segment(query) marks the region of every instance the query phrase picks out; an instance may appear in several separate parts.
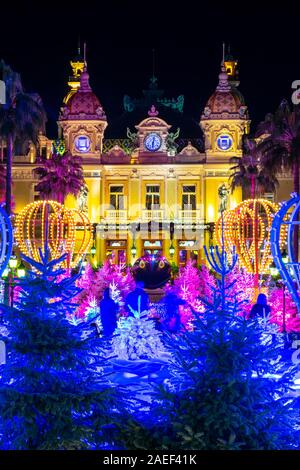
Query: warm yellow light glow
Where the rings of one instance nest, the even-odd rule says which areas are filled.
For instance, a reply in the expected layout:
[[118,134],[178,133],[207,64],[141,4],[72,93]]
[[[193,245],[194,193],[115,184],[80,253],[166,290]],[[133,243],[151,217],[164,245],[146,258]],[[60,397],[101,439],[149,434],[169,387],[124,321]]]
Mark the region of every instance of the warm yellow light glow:
[[231,198],[230,203],[230,210],[232,210],[236,208],[237,204],[236,200],[233,198]]
[[214,222],[215,220],[215,213],[214,206],[211,204],[209,204],[207,210],[207,221],[210,222]]
[[9,260],[9,267],[12,269],[16,269],[17,265],[18,265],[18,261],[16,257],[14,256],[12,256]]

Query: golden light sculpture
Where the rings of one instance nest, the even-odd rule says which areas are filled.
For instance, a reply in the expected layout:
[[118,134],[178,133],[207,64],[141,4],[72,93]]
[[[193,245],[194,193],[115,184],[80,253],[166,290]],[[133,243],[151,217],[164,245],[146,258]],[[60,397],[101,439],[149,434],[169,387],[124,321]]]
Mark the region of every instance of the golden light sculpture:
[[71,262],[71,267],[76,267],[81,261],[85,254],[89,252],[92,246],[93,242],[93,226],[90,221],[88,217],[84,212],[77,209],[68,209],[67,212],[73,217],[75,229],[75,236],[73,252],[73,256]]
[[[239,263],[247,272],[256,276],[260,274],[267,274],[272,260],[270,241],[270,231],[274,215],[279,209],[279,205],[268,200],[264,199],[249,199],[242,202],[232,210],[227,210],[223,212],[224,235],[224,247],[229,254],[234,246],[239,258]],[[218,246],[222,244],[222,217],[220,217],[216,224],[215,231]],[[287,231],[286,226],[282,226],[281,239],[281,248],[283,248],[286,240]]]
[[45,242],[47,240],[50,253],[52,259],[56,259],[66,253],[67,257],[63,263],[63,267],[68,269],[76,267],[82,258],[90,248],[93,238],[93,228],[89,220],[86,215],[75,209],[67,209],[58,202],[45,200],[46,201],[37,201],[27,205],[16,217],[15,228],[15,238],[19,247],[21,252],[37,261],[40,261],[40,249],[44,250]]

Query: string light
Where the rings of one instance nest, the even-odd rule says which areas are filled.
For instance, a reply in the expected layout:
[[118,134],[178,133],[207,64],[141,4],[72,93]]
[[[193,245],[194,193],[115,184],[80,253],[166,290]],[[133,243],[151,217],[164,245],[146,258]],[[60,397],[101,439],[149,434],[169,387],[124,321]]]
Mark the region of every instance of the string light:
[[[224,219],[224,236],[225,250],[230,254],[234,245],[236,250],[240,264],[248,273],[255,274],[255,268],[257,265],[259,274],[267,274],[272,260],[270,241],[270,232],[274,215],[279,209],[279,205],[265,199],[249,199],[242,202],[233,209],[224,211],[223,215]],[[220,216],[216,224],[216,232],[217,244],[221,246],[222,242],[222,220]],[[280,245],[283,249],[286,239],[287,231],[285,226],[281,226]],[[256,231],[255,228],[255,216],[256,218]]]
[[17,215],[15,225],[15,237],[21,252],[39,262],[41,261],[39,249],[44,249],[46,237],[52,260],[56,259],[66,253],[67,257],[63,264],[66,269],[74,268],[78,265],[89,250],[93,240],[93,227],[85,213],[76,209],[67,209],[61,204],[55,201],[44,200],[46,201],[37,201],[29,204]]

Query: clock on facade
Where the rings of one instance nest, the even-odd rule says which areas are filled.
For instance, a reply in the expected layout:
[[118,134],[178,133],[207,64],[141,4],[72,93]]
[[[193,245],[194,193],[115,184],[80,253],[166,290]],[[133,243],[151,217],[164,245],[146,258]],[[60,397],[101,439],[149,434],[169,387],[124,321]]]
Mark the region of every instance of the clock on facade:
[[229,150],[232,146],[233,145],[233,141],[231,136],[227,134],[222,134],[218,136],[217,141],[217,145],[220,150],[225,151]]
[[159,150],[162,144],[162,140],[160,135],[154,132],[149,134],[145,137],[144,144],[145,148],[149,151],[155,152],[155,151]]
[[81,136],[77,136],[75,140],[75,147],[78,151],[82,153],[87,152],[90,148],[91,142],[88,136],[83,136],[83,135]]

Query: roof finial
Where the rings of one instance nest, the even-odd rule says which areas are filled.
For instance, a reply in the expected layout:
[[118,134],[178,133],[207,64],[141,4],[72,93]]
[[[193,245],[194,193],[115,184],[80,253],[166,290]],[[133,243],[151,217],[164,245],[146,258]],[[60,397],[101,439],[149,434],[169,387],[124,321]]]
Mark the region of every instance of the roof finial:
[[225,58],[225,42],[223,42],[223,49],[222,60],[222,64],[224,64]]
[[155,105],[152,105],[149,111],[148,110],[148,114],[150,117],[154,117],[158,115],[159,113],[156,109]]
[[83,56],[84,60],[85,68],[87,66],[86,57],[86,42],[84,42],[84,58]]

